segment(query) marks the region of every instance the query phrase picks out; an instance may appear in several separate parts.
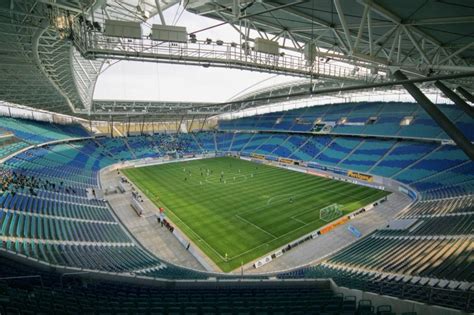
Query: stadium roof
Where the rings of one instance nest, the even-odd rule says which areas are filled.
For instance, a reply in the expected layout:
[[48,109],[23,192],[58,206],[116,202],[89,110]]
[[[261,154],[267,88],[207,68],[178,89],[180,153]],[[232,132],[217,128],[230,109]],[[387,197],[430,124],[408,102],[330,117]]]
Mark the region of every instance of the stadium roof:
[[[353,1],[331,0],[303,0],[291,2],[268,0],[190,0],[184,2],[185,8],[193,13],[217,19],[216,26],[230,23],[242,38],[239,48],[246,42],[253,43],[255,39],[249,37],[249,30],[257,31],[259,37],[277,40],[281,49],[289,54],[279,56],[279,61],[303,55],[304,47],[314,43],[317,51],[316,66],[296,69],[278,68],[253,61],[244,63],[210,59],[206,57],[192,58],[188,55],[175,57],[157,53],[153,55],[154,61],[237,68],[290,74],[315,79],[318,85],[322,80],[331,86],[341,81],[346,85],[391,81],[390,68],[402,69],[411,78],[452,74],[470,73],[474,71],[474,41],[472,32],[474,21],[474,6],[470,0],[427,1],[423,0],[361,0]],[[136,114],[177,115],[208,115],[260,105],[259,101],[225,104],[165,102],[101,101],[93,99],[94,88],[102,66],[106,58],[131,59],[128,41],[124,40],[122,52],[116,50],[105,53],[98,50],[92,53],[80,45],[82,38],[71,30],[81,18],[89,23],[94,34],[101,33],[105,19],[145,22],[151,17],[176,4],[177,0],[19,0],[0,1],[0,85],[0,100],[76,116],[98,118],[113,114],[120,116]],[[453,86],[461,85],[472,91],[472,77],[451,81]],[[287,91],[304,90],[311,85],[306,79],[299,87],[296,83]],[[141,52],[136,53],[137,59],[148,57]],[[185,49],[193,45],[182,44]],[[212,45],[217,53],[219,47]],[[255,98],[255,93],[249,96]]]

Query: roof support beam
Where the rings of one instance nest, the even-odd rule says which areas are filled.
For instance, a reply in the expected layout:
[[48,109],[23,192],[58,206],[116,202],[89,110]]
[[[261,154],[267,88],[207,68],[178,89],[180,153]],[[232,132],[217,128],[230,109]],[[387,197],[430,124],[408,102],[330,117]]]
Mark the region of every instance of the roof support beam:
[[440,90],[442,91],[444,95],[450,99],[459,107],[472,118],[474,118],[474,109],[468,104],[457,94],[440,81],[435,81],[434,85]]
[[474,45],[474,41],[470,43],[459,49],[448,56],[444,58],[440,61],[439,60],[439,64],[442,64],[450,60],[457,55],[462,52]]
[[372,0],[357,0],[360,4],[368,6],[371,8],[376,12],[387,19],[397,24],[400,24],[402,20],[401,19],[401,18],[386,9]]
[[373,56],[373,41],[372,30],[372,26],[371,11],[369,10],[367,14],[367,21],[369,40],[369,55],[372,56]]
[[301,46],[290,31],[289,30],[287,31],[286,32],[288,36],[291,40],[292,41],[294,46],[296,47],[294,48],[297,48],[301,50],[304,49]]
[[161,8],[160,1],[161,0],[155,0],[155,5],[161,21],[162,25],[166,25],[166,22]]
[[354,44],[353,50],[354,52],[356,51],[361,38],[365,23],[367,19],[367,15],[369,11],[369,6],[364,6],[363,16],[362,16],[358,31],[356,40]]
[[388,40],[392,35],[392,34],[400,27],[396,25],[393,27],[387,32],[376,40],[374,44],[376,45],[380,45],[373,55],[378,56],[379,52],[382,51],[384,52],[384,47]]
[[[400,17],[393,13],[388,10],[379,4],[378,4],[373,0],[358,0],[356,1],[362,5],[369,6],[373,11],[389,20],[398,25],[401,25],[403,21]],[[410,25],[410,23],[403,23],[406,30],[410,29],[409,30],[420,35],[424,39],[430,43],[440,48],[444,51],[446,51],[446,48],[441,46],[443,45],[440,42],[425,32],[413,25]],[[427,60],[428,64],[430,62],[425,53],[422,54],[423,59]]]
[[346,38],[348,48],[351,53],[352,53],[353,49],[351,41],[351,37],[342,8],[339,0],[334,0],[334,2],[339,19],[343,28],[344,33]]
[[456,89],[461,95],[469,101],[469,102],[474,103],[474,96],[462,87],[460,86],[456,88]]
[[396,43],[399,42],[400,32],[401,28],[399,27],[397,27],[397,29],[393,39],[391,48],[388,56],[387,59],[390,62],[392,59],[395,48]]
[[[284,7],[286,8],[282,8],[282,10],[298,18],[310,23],[319,25],[325,27],[323,28],[327,28],[331,27],[330,23],[321,19],[312,16],[300,11],[290,7]],[[266,3],[267,6],[271,6],[275,7],[275,5],[270,3]],[[280,4],[282,3],[277,3]]]
[[[409,82],[401,84],[410,94],[428,114],[448,135],[464,152],[471,160],[474,160],[474,146],[466,137],[444,114],[440,109],[428,99],[414,83],[407,83]],[[400,81],[404,81],[409,79],[399,70],[396,70],[393,74],[396,79]]]
[[[372,10],[382,16],[396,24],[402,24],[402,19],[382,6],[376,3],[372,0],[357,0],[358,3],[369,6]],[[424,37],[432,43],[439,46],[441,44],[440,43],[430,36],[426,34],[422,31],[413,26],[410,26],[414,31]]]
[[307,2],[309,1],[307,0],[298,0],[298,1],[285,4],[276,7],[272,6],[272,8],[268,9],[258,12],[251,14],[249,14],[242,16],[239,17],[238,20],[246,19],[254,16],[261,15],[265,13],[273,12],[274,11],[283,9],[300,4]]
[[341,48],[348,53],[350,52],[350,49],[344,41],[336,29],[332,29],[335,36],[340,44],[341,44],[340,47]]
[[454,24],[466,24],[473,23],[474,21],[474,16],[454,16],[454,17],[432,18],[423,19],[417,20],[409,20],[404,22],[405,25],[427,25]]
[[430,60],[425,53],[418,43],[411,32],[406,26],[402,26],[405,32],[412,43],[417,50],[425,61],[429,64],[430,64]]

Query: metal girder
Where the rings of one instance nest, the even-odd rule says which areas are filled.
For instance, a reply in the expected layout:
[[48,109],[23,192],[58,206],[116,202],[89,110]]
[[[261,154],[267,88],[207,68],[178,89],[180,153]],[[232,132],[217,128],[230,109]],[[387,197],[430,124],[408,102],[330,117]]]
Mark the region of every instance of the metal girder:
[[344,31],[344,34],[346,38],[348,49],[352,54],[353,48],[351,40],[351,35],[348,28],[342,7],[339,0],[334,0],[334,2],[339,19],[341,23],[342,27]]
[[[319,61],[324,58],[358,67],[363,70],[377,68],[380,73],[386,73],[392,65],[418,76],[472,72],[474,44],[467,37],[444,40],[428,30],[440,23],[452,27],[459,25],[467,30],[474,21],[474,16],[448,15],[400,14],[400,9],[385,0],[384,5],[372,0],[345,1],[335,0],[314,0],[289,2],[280,0],[253,1],[249,0],[191,0],[184,2],[187,9],[229,22],[236,21],[232,6],[240,8],[238,19],[248,27],[256,29],[260,36],[266,38],[284,38],[289,51],[301,51],[307,42],[317,43]],[[2,88],[1,95],[22,104],[69,113],[86,114],[95,108],[92,98],[94,87],[102,65],[102,60],[86,60],[67,45],[62,33],[57,29],[49,27],[38,37],[36,51],[32,45],[35,33],[41,27],[41,20],[51,20],[54,26],[56,17],[67,12],[73,16],[83,15],[89,21],[101,23],[106,19],[143,21],[148,16],[158,14],[179,0],[88,0],[84,1],[56,0],[18,0],[0,8],[0,63]],[[258,102],[251,101],[237,105],[225,105],[225,111],[256,106]],[[462,83],[468,87],[473,84],[471,79]],[[449,29],[442,36],[449,37]],[[411,16],[404,21],[400,16]],[[208,107],[209,114],[214,109]],[[335,37],[339,44],[335,46]],[[380,76],[371,76],[371,80]],[[299,89],[292,86],[292,91]],[[222,63],[222,67],[230,66]],[[197,110],[198,106],[189,110]]]
[[[471,160],[474,160],[474,146],[460,130],[448,119],[444,113],[433,104],[413,83],[401,83],[404,87],[410,94],[426,112],[446,133],[464,152]],[[396,79],[400,81],[405,81],[408,79],[400,70],[396,70],[393,75]]]
[[[470,71],[474,69],[471,61],[461,57],[462,53],[473,50],[472,43],[461,45],[454,41],[447,45],[417,26],[445,22],[451,25],[474,23],[474,17],[470,16],[462,17],[452,17],[413,19],[405,21],[397,15],[374,1],[368,0],[358,0],[362,16],[359,23],[348,23],[343,12],[350,10],[352,22],[357,13],[353,10],[357,5],[352,2],[344,2],[337,0],[319,1],[318,6],[322,3],[334,3],[336,14],[340,21],[340,25],[325,20],[320,17],[308,7],[298,6],[283,8],[277,11],[314,25],[306,27],[292,27],[284,24],[285,20],[271,19],[268,14],[264,18],[249,15],[249,19],[267,32],[274,34],[280,34],[284,31],[289,31],[293,36],[293,40],[305,42],[314,40],[314,36],[318,36],[318,45],[323,48],[333,49],[334,40],[330,40],[331,35],[336,38],[345,55],[340,60],[354,65],[358,61],[369,62],[374,66],[384,65],[396,66],[410,72],[425,75],[433,70],[443,73],[452,73],[458,71]],[[221,15],[226,14],[226,1],[213,0],[213,4],[219,7]],[[266,7],[278,8],[283,2],[269,0],[264,3]],[[324,30],[331,30],[327,35],[320,33]],[[382,32],[376,30],[377,28],[390,29]],[[212,11],[207,11],[206,14],[212,15]],[[449,64],[452,58],[455,64]],[[340,37],[342,33],[346,40]],[[377,19],[372,18],[376,13]],[[309,34],[313,31],[317,33]],[[201,3],[209,3],[205,1]]]
[[472,103],[474,103],[474,96],[462,87],[460,86],[459,86],[455,89],[467,100]]
[[165,25],[166,25],[166,22],[164,17],[163,12],[161,8],[160,0],[155,0],[155,2],[156,8],[162,24]]
[[450,99],[467,114],[473,118],[474,118],[474,109],[469,105],[458,95],[444,84],[440,81],[435,81],[434,84],[436,87],[442,91],[444,95]]
[[[10,8],[0,7],[0,48],[2,55],[0,62],[2,88],[0,92],[0,98],[20,104],[69,114],[74,113],[81,115],[91,107],[94,89],[103,60],[86,60],[76,53],[68,40],[69,34],[64,31],[64,24],[56,25],[57,21],[63,22],[81,15],[86,19],[103,22],[103,9],[107,7],[115,10],[117,19],[127,19],[126,15],[120,16],[131,4],[134,11],[139,3],[150,14],[156,14],[156,2],[160,4],[162,9],[175,4],[178,0],[173,0],[164,2],[160,0],[97,0],[75,1],[61,0],[49,1],[20,0],[11,2]],[[124,9],[124,3],[129,6]]]
[[458,55],[464,51],[474,46],[474,41],[466,45],[465,46],[460,48],[448,56],[439,61],[439,64],[442,64],[449,61],[454,57]]
[[[401,85],[405,83],[419,83],[432,82],[438,80],[456,80],[464,78],[470,78],[474,77],[474,71],[467,73],[449,74],[430,77],[414,78],[401,81],[399,80],[394,80],[376,83],[356,84],[346,84],[342,86],[318,88],[319,89],[306,90],[289,94],[257,97],[247,100],[247,102],[252,102],[263,101],[268,102],[284,98],[287,99],[293,99],[317,95],[332,94],[330,93],[353,91],[370,90]],[[239,99],[220,103],[215,105],[232,105],[241,103],[244,100]]]
[[[372,0],[357,0],[360,4],[367,6],[372,10],[377,13],[391,21],[397,25],[402,25],[406,33],[413,44],[428,64],[430,64],[430,58],[426,54],[424,50],[419,47],[418,42],[414,37],[412,31],[420,35],[423,39],[428,41],[432,44],[437,46],[446,51],[446,47],[442,47],[442,45],[439,40],[436,39],[429,35],[425,32],[419,29],[413,21],[408,21],[406,24],[400,17],[393,13],[388,10],[381,5],[376,3]],[[436,21],[434,19],[432,22]],[[455,56],[456,54],[452,55]],[[469,21],[469,19],[466,20]]]

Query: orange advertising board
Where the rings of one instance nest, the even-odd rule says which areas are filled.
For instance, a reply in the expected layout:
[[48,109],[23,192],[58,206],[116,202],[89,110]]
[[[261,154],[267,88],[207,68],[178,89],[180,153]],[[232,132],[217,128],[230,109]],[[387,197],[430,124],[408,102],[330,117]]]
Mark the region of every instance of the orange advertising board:
[[334,222],[329,225],[326,226],[320,230],[321,235],[322,234],[325,234],[332,230],[338,226],[346,223],[349,219],[347,216],[345,216]]

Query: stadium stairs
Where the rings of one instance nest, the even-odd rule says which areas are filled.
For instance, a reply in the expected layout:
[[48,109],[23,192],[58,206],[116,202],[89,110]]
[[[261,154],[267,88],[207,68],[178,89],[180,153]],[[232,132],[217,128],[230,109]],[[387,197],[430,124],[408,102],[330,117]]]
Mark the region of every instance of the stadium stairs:
[[[87,199],[87,188],[99,187],[98,172],[105,167],[126,160],[161,157],[170,152],[189,154],[212,152],[225,153],[230,152],[250,156],[257,154],[271,159],[286,158],[313,163],[321,169],[351,170],[394,179],[413,188],[417,193],[417,203],[399,215],[398,219],[413,218],[416,222],[407,230],[380,229],[315,266],[309,266],[276,276],[281,279],[332,278],[337,285],[468,311],[474,311],[472,263],[474,165],[457,146],[443,143],[447,136],[412,104],[366,104],[320,106],[282,113],[275,113],[221,122],[220,131],[177,135],[161,134],[123,138],[92,138],[80,126],[66,126],[1,117],[4,129],[29,148],[9,158],[2,164],[3,187],[0,199],[0,216],[1,246],[6,253],[55,266],[73,267],[80,271],[114,273],[163,279],[186,279],[233,278],[228,275],[202,273],[172,265],[154,256],[136,242],[116,219],[106,202]],[[368,121],[374,112],[379,114],[374,124],[336,125],[328,134],[316,135],[310,132],[314,121]],[[443,109],[463,131],[471,137],[472,123],[451,106]],[[352,305],[348,315],[364,309],[338,296],[337,311],[344,311],[344,303]],[[7,281],[5,285],[5,296],[29,294]],[[76,287],[58,303],[53,297],[48,303],[63,304],[81,290]],[[409,115],[414,116],[412,128],[403,129],[399,121]],[[22,273],[26,268],[11,268],[5,272]],[[315,309],[326,310],[326,305],[308,304]],[[43,293],[48,295],[56,284],[51,284]],[[368,313],[376,313],[378,309],[368,306]],[[86,298],[76,305],[87,305]],[[276,290],[272,299],[278,299]],[[60,142],[41,145],[53,141]]]

